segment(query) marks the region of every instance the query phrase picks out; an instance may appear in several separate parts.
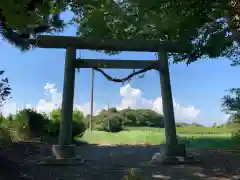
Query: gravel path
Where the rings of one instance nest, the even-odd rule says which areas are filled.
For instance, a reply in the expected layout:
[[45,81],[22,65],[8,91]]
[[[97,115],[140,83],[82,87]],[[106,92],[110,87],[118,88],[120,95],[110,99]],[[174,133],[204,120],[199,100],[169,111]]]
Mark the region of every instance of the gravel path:
[[236,174],[240,175],[240,171],[236,172],[240,167],[240,152],[226,151],[222,150],[200,149],[188,149],[189,153],[193,154],[197,159],[201,160],[201,163],[194,165],[146,165],[149,161],[154,153],[159,152],[160,146],[108,146],[86,145],[78,147],[77,152],[83,156],[87,160],[85,164],[81,165],[73,166],[37,166],[34,164],[27,164],[27,160],[40,159],[44,156],[47,156],[51,154],[51,145],[48,145],[40,143],[15,143],[10,147],[1,149],[1,155],[7,156],[10,159],[23,165],[21,171],[31,176],[36,180],[78,180],[82,179],[87,180],[95,180],[93,179],[102,180],[119,180],[128,173],[130,168],[140,168],[145,176],[151,179],[190,180],[231,180],[236,179]]

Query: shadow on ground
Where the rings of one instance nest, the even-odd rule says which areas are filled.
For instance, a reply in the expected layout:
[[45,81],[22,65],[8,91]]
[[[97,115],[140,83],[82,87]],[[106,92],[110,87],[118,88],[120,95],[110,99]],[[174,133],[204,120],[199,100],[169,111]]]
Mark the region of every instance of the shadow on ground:
[[87,180],[95,180],[93,179],[102,180],[120,180],[124,175],[128,174],[130,168],[140,168],[144,176],[151,179],[161,179],[178,180],[182,179],[187,180],[225,180],[229,179],[233,180],[237,170],[240,166],[240,153],[235,151],[220,150],[212,149],[188,149],[188,153],[193,155],[200,160],[200,164],[190,165],[148,165],[148,163],[156,152],[160,151],[161,146],[143,145],[135,145],[111,146],[107,144],[96,145],[82,144],[81,142],[77,149],[77,153],[86,159],[86,163],[82,165],[72,166],[38,166],[34,163],[26,163],[32,160],[40,159],[51,154],[51,144],[32,142],[20,142],[18,143],[14,143],[10,146],[6,148],[1,148],[1,155],[6,157],[22,165],[20,172],[21,171],[33,177],[33,179],[40,180],[56,180],[54,179],[63,180],[78,180],[82,179]]

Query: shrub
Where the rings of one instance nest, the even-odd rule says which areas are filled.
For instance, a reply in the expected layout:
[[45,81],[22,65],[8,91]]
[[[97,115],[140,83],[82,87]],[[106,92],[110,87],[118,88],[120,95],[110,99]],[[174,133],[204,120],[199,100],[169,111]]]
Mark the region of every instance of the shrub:
[[19,111],[11,122],[11,130],[16,134],[14,135],[18,137],[17,138],[23,139],[27,138],[28,139],[41,137],[45,135],[46,133],[46,126],[48,125],[49,121],[42,114],[30,109],[25,109],[20,111]]
[[113,108],[109,108],[107,111],[111,113],[117,113],[118,112],[116,108],[114,106]]
[[73,137],[78,136],[79,138],[83,136],[86,130],[87,126],[85,122],[85,119],[83,113],[81,111],[74,109],[73,112],[73,117],[72,132],[72,137],[75,138]]
[[1,114],[0,115],[0,124],[1,124],[5,121],[5,117]]
[[123,128],[122,123],[124,119],[122,119],[124,118],[120,116],[115,114],[113,114],[110,116],[105,118],[104,120],[103,127],[104,131],[111,132],[121,132],[119,131],[123,130]]
[[86,130],[86,124],[85,126],[84,122],[73,122],[72,129],[72,137],[74,140],[74,137],[78,136],[80,138],[83,136]]
[[237,128],[233,130],[232,134],[232,138],[235,140],[239,141],[240,143],[240,128]]
[[60,128],[60,121],[56,121],[50,120],[49,124],[47,126],[46,130],[48,135],[54,138],[58,137],[59,136]]
[[29,137],[29,132],[28,117],[26,113],[27,112],[20,111],[22,112],[19,112],[15,115],[14,120],[10,123],[9,124],[11,132],[11,133],[15,139],[16,140],[21,140],[27,138],[25,137]]
[[10,131],[6,128],[1,127],[0,130],[0,145],[7,145],[12,142],[12,137],[11,139]]
[[60,119],[61,113],[60,109],[54,109],[50,114],[50,121],[46,129],[47,129],[48,134],[52,137],[54,138],[59,136],[60,128]]
[[5,120],[9,121],[9,122],[13,121],[14,117],[12,114],[9,114],[7,118]]
[[[81,137],[83,136],[86,129],[86,125],[84,122],[84,117],[82,112],[77,110],[74,110],[73,112],[73,116],[72,133],[72,138],[73,140],[75,136]],[[60,123],[61,111],[60,109],[56,109],[52,111],[50,115],[50,119],[51,119],[50,123],[48,127],[48,132],[51,136],[56,137],[59,135],[60,129]]]

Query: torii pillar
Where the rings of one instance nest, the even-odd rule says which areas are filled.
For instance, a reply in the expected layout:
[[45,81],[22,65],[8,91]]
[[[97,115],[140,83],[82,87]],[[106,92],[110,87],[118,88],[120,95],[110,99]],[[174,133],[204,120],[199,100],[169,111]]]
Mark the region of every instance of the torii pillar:
[[181,157],[185,158],[186,157],[185,146],[184,144],[178,144],[178,140],[177,139],[175,121],[173,103],[170,78],[169,68],[168,55],[167,51],[163,50],[161,50],[158,54],[159,66],[161,93],[162,97],[162,101],[164,120],[165,135],[166,139],[166,144],[162,145],[161,144],[160,155],[157,153],[158,155],[155,154],[152,160],[154,163],[154,161],[162,163],[175,163],[179,161],[180,160],[176,157]]
[[52,148],[52,156],[49,157],[40,162],[39,164],[61,164],[65,165],[76,164],[80,164],[84,163],[84,160],[80,157],[76,156],[75,150],[76,146],[72,143],[72,117],[73,109],[74,95],[75,73],[75,69],[74,62],[76,59],[76,48],[72,47],[67,47],[66,50],[65,64],[64,71],[64,80],[63,91],[62,102],[61,113],[60,126],[59,141],[57,145],[53,145]]

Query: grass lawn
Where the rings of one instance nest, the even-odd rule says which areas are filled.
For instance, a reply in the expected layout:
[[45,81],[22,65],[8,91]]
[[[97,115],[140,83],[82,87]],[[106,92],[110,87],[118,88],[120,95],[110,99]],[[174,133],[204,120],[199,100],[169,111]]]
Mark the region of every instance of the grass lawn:
[[93,132],[87,131],[83,137],[81,139],[90,143],[99,144],[97,143],[115,144],[119,144],[117,145],[124,144],[159,144],[159,142],[163,143],[164,141],[164,132],[158,132],[138,131],[122,131],[118,133],[112,133],[101,131],[91,131]]
[[[81,139],[89,143],[98,144],[127,145],[145,144],[154,145],[161,144],[165,142],[165,136],[164,129],[156,128],[129,128],[125,130],[118,133],[112,133],[101,131],[91,131],[93,132],[87,131]],[[240,149],[240,145],[237,141],[232,139],[230,134],[228,131],[218,130],[213,130],[209,127],[207,132],[206,128],[200,132],[195,133],[188,131],[183,132],[183,129],[178,129],[178,135],[180,143],[186,143],[187,147],[194,148],[217,148],[236,149]]]

